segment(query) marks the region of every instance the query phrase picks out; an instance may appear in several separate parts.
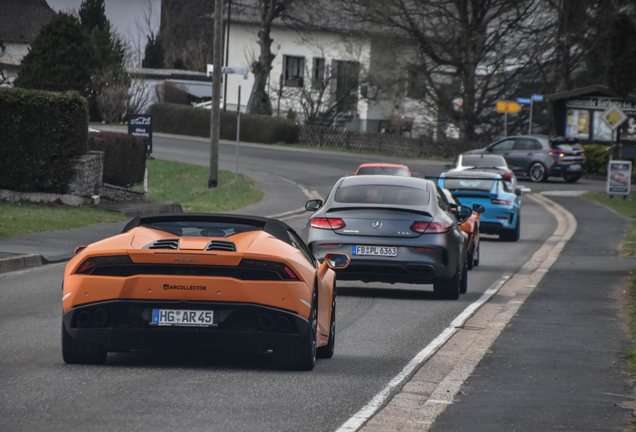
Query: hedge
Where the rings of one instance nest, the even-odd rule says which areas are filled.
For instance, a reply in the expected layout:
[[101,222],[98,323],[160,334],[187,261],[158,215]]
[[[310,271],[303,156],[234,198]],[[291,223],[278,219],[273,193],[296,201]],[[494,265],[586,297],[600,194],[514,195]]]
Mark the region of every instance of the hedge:
[[588,173],[599,173],[603,174],[607,172],[607,167],[609,159],[608,146],[600,144],[582,144],[581,146],[584,150],[586,161],[586,165]]
[[[159,103],[151,106],[146,113],[153,115],[153,131],[167,133],[204,137],[210,137],[210,110],[177,104]],[[241,114],[241,120],[240,141],[270,144],[281,142],[294,143],[298,142],[299,129],[295,122],[285,118],[262,115],[255,115]],[[237,113],[233,111],[221,111],[221,118],[220,139],[236,140]]]
[[73,159],[86,153],[87,149],[88,123],[87,101],[76,92],[66,92],[62,93],[14,88],[0,88],[0,112],[2,116],[0,123],[0,188],[23,192],[66,193],[73,173]]
[[146,163],[147,139],[144,137],[139,137],[124,133],[106,132],[93,132],[89,134],[88,145],[89,149],[104,152],[104,161],[103,182],[122,187],[128,187],[144,182]]

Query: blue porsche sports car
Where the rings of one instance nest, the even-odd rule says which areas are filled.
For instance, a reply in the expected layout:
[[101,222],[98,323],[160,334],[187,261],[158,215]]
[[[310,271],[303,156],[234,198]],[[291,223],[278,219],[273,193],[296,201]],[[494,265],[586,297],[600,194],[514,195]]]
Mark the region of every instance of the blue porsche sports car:
[[486,211],[480,215],[480,232],[487,234],[498,234],[501,240],[508,241],[517,241],[520,236],[520,210],[521,206],[519,198],[523,193],[521,189],[512,190],[511,184],[499,174],[489,172],[467,171],[451,171],[441,174],[438,180],[439,187],[448,189],[461,205],[472,207],[475,203],[483,205]]

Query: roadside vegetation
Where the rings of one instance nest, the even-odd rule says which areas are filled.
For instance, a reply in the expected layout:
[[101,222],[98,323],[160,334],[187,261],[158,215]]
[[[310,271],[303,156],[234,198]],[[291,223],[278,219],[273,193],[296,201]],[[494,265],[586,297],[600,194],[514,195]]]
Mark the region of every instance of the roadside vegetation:
[[[247,177],[241,175],[236,182],[234,173],[227,171],[219,171],[219,186],[214,189],[208,189],[207,184],[209,172],[208,168],[181,163],[155,160],[148,160],[148,201],[172,202],[181,204],[185,212],[225,212],[241,208],[260,201],[264,194],[256,187],[256,183]],[[72,229],[107,222],[118,222],[130,219],[118,213],[97,207],[73,207],[61,205],[39,205],[0,203],[0,237],[7,237],[39,232]]]
[[264,195],[257,187],[256,182],[240,174],[235,181],[235,173],[227,171],[219,171],[217,188],[211,190],[207,187],[210,168],[182,163],[157,160],[147,160],[149,176],[148,197],[149,201],[159,201],[172,202],[181,204],[185,212],[225,212],[241,208],[261,201]]

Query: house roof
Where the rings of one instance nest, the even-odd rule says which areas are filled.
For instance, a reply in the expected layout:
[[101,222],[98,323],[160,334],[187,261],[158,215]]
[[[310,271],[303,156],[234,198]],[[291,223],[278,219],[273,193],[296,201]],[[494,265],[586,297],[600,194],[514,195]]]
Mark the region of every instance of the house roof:
[[546,99],[552,101],[582,96],[600,96],[620,98],[630,101],[636,102],[636,94],[630,94],[624,97],[608,87],[604,85],[597,84],[594,85],[548,95],[546,95]]
[[29,44],[33,42],[42,27],[50,22],[55,13],[49,6],[45,0],[0,0],[0,39],[5,43],[24,43]]

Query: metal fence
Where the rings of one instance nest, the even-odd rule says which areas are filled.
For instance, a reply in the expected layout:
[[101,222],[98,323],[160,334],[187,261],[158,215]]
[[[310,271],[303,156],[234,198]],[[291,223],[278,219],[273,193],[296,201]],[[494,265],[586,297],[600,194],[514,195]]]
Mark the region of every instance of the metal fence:
[[331,128],[308,125],[303,125],[300,129],[299,141],[303,144],[315,147],[319,147],[376,152],[402,157],[423,158],[452,158],[463,152],[484,147],[484,144],[454,139],[432,140],[421,138],[412,138],[391,134],[374,133],[350,131],[338,128]]

